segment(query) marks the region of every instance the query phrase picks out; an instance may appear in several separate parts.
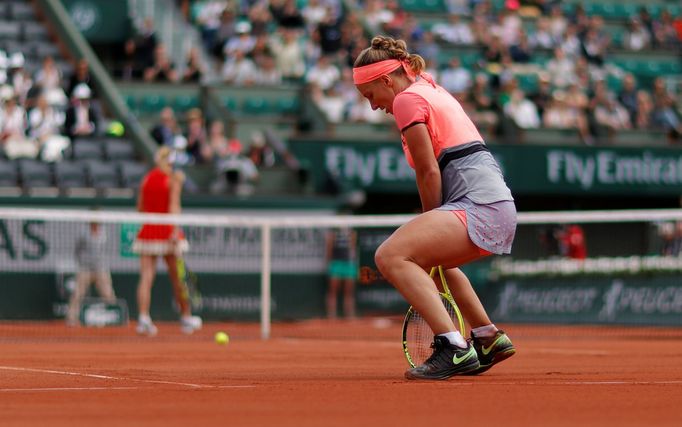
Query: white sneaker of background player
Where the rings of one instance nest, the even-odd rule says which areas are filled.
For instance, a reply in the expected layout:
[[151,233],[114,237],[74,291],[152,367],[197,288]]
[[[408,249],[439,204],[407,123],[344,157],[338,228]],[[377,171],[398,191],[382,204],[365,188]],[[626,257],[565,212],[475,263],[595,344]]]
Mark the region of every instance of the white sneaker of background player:
[[181,325],[181,331],[186,334],[192,334],[193,332],[202,328],[202,319],[198,316],[183,316],[180,321]]
[[141,335],[151,336],[155,336],[158,331],[157,327],[150,321],[139,320],[136,328],[136,332]]

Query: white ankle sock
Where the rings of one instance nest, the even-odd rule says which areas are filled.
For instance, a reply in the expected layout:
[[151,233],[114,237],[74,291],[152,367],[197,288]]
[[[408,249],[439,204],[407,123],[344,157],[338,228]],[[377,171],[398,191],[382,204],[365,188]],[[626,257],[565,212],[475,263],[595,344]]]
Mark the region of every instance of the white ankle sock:
[[491,324],[475,328],[472,329],[472,334],[476,337],[490,337],[494,336],[497,332],[498,330],[495,325],[491,323]]
[[140,314],[138,317],[138,322],[143,323],[150,323],[152,322],[151,317],[147,314]]
[[453,332],[449,332],[441,334],[438,334],[438,336],[442,336],[447,338],[452,345],[455,345],[461,348],[467,348],[467,344],[465,339],[463,337],[459,331],[455,331]]

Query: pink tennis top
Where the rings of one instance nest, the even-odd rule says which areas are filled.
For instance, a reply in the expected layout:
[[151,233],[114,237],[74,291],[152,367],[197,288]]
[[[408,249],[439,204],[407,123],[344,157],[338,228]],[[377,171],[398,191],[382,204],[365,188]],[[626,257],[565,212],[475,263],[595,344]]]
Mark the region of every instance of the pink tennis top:
[[[457,100],[443,88],[439,86],[434,87],[426,80],[420,79],[395,97],[393,104],[393,112],[396,123],[401,133],[412,125],[420,123],[426,124],[433,146],[434,154],[437,160],[443,149],[475,141],[484,141],[480,134]],[[409,165],[414,169],[414,163],[403,135],[401,136],[403,150]]]

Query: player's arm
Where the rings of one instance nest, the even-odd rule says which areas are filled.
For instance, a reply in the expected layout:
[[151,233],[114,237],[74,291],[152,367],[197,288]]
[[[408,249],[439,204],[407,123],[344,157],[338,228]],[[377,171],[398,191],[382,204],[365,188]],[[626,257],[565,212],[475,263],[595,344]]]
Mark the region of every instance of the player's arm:
[[415,166],[416,180],[424,213],[441,205],[441,176],[438,164],[433,152],[432,142],[425,123],[416,123],[402,131]]
[[136,208],[138,212],[143,212],[143,182],[139,187],[137,199]]
[[169,208],[169,212],[175,214],[179,214],[181,211],[181,196],[182,188],[185,178],[185,174],[181,171],[174,171],[171,178]]

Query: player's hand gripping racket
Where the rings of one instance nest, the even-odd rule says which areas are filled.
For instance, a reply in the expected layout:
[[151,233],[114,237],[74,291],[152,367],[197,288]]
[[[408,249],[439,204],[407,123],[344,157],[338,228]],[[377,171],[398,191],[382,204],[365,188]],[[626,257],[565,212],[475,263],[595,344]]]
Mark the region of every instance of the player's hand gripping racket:
[[[433,332],[422,316],[411,305],[405,317],[403,325],[402,336],[403,349],[407,360],[411,367],[421,365],[432,353],[430,346],[433,341]],[[431,269],[430,275],[433,279],[437,270],[443,287],[443,292],[440,293],[442,302],[460,333],[465,337],[465,326],[463,317],[452,296],[448,287],[442,267],[438,266]]]

